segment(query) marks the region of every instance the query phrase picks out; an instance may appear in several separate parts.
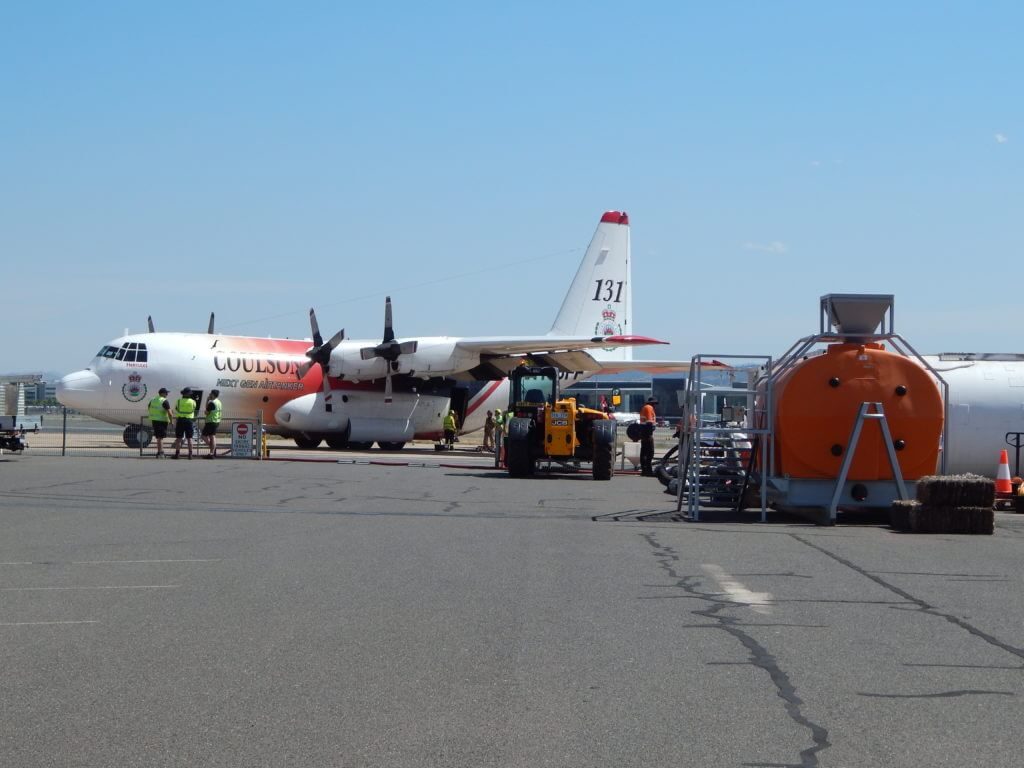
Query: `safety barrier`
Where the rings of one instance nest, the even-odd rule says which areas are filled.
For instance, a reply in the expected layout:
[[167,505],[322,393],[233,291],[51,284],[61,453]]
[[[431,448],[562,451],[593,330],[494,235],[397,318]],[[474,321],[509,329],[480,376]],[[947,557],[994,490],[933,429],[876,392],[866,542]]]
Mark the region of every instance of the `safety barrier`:
[[[86,415],[66,407],[36,412],[29,411],[24,417],[17,417],[26,430],[27,454],[35,456],[88,456],[109,457],[156,456],[156,444],[152,425],[148,417],[140,416],[137,410],[105,410]],[[260,458],[265,451],[262,435],[262,411],[252,414],[222,414],[221,429],[217,435],[217,452],[219,456],[231,454],[233,437],[238,449],[249,441],[251,458]],[[198,418],[193,425],[193,456],[206,456],[210,451],[200,434],[206,419]],[[163,451],[169,455],[173,453],[172,446],[175,440],[175,426],[172,422],[163,441]],[[182,440],[182,455],[187,455],[187,441]],[[232,424],[246,425],[235,429],[232,433]]]

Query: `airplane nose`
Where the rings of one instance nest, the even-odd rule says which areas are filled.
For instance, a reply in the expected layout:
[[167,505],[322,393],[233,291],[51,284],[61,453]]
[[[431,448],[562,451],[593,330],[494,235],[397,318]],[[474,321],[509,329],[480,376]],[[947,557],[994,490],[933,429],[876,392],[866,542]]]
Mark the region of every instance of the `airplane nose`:
[[64,406],[74,408],[85,408],[100,390],[101,381],[96,374],[88,370],[80,370],[67,375],[57,381],[55,385],[57,399]]

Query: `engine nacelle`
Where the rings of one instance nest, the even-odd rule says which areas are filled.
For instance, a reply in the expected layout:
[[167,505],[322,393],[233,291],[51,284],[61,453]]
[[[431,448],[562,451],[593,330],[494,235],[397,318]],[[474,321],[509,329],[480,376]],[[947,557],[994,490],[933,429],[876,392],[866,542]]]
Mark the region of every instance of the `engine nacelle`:
[[[401,355],[392,369],[393,374],[409,374],[426,378],[447,376],[470,369],[480,364],[480,354],[462,350],[457,345],[457,340],[449,337],[418,338],[416,352]],[[359,381],[383,378],[387,372],[388,361],[378,357],[364,360],[361,355],[362,345],[343,343],[331,354],[330,365],[331,375]]]
[[441,432],[441,421],[450,404],[449,397],[395,393],[392,404],[384,403],[382,392],[370,390],[334,390],[332,394],[332,411],[327,411],[323,392],[309,394],[292,400],[282,406],[275,414],[276,424],[288,430],[313,434],[345,434],[352,441],[408,441],[418,434],[432,434]]

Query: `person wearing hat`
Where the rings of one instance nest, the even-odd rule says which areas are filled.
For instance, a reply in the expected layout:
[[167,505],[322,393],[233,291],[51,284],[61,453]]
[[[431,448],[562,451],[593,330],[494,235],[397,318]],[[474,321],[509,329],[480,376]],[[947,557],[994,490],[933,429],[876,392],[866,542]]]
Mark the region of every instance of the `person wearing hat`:
[[192,440],[196,407],[196,403],[188,386],[181,390],[181,395],[176,402],[175,409],[176,427],[175,431],[176,439],[173,445],[175,452],[173,458],[179,460],[182,438],[187,439],[188,449],[188,459],[192,460]]
[[167,455],[163,450],[163,441],[166,437],[169,424],[172,417],[171,408],[166,396],[170,393],[167,388],[161,387],[158,392],[158,396],[153,398],[148,404],[148,413],[157,447],[156,458],[163,458]]
[[222,413],[222,405],[219,399],[219,390],[213,388],[209,394],[205,409],[206,413],[204,425],[202,431],[202,435],[211,452],[204,458],[211,459],[216,458],[216,433],[221,421]]
[[654,407],[658,402],[656,398],[652,396],[647,398],[645,405],[641,408],[639,416],[642,430],[640,442],[641,446],[640,454],[641,474],[645,476],[654,476],[653,468],[654,448],[654,432],[656,424],[656,415]]
[[454,410],[450,409],[443,419],[444,445],[449,449],[453,449],[456,438],[458,426],[457,422],[457,418]]
[[484,425],[484,432],[482,450],[493,452],[494,448],[493,436],[496,424],[493,412],[489,409],[486,414]]

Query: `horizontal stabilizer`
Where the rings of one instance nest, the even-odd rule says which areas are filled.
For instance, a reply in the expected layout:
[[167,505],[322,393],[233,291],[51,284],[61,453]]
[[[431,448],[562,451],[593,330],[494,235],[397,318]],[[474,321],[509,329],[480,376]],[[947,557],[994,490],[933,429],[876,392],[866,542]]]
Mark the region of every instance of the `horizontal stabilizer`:
[[[664,360],[630,360],[614,361],[598,360],[599,374],[614,374],[632,371],[654,374],[664,374],[673,373],[688,374],[691,364],[691,360],[680,360],[676,361]],[[703,362],[701,367],[705,369],[726,369],[727,365],[716,360]]]

